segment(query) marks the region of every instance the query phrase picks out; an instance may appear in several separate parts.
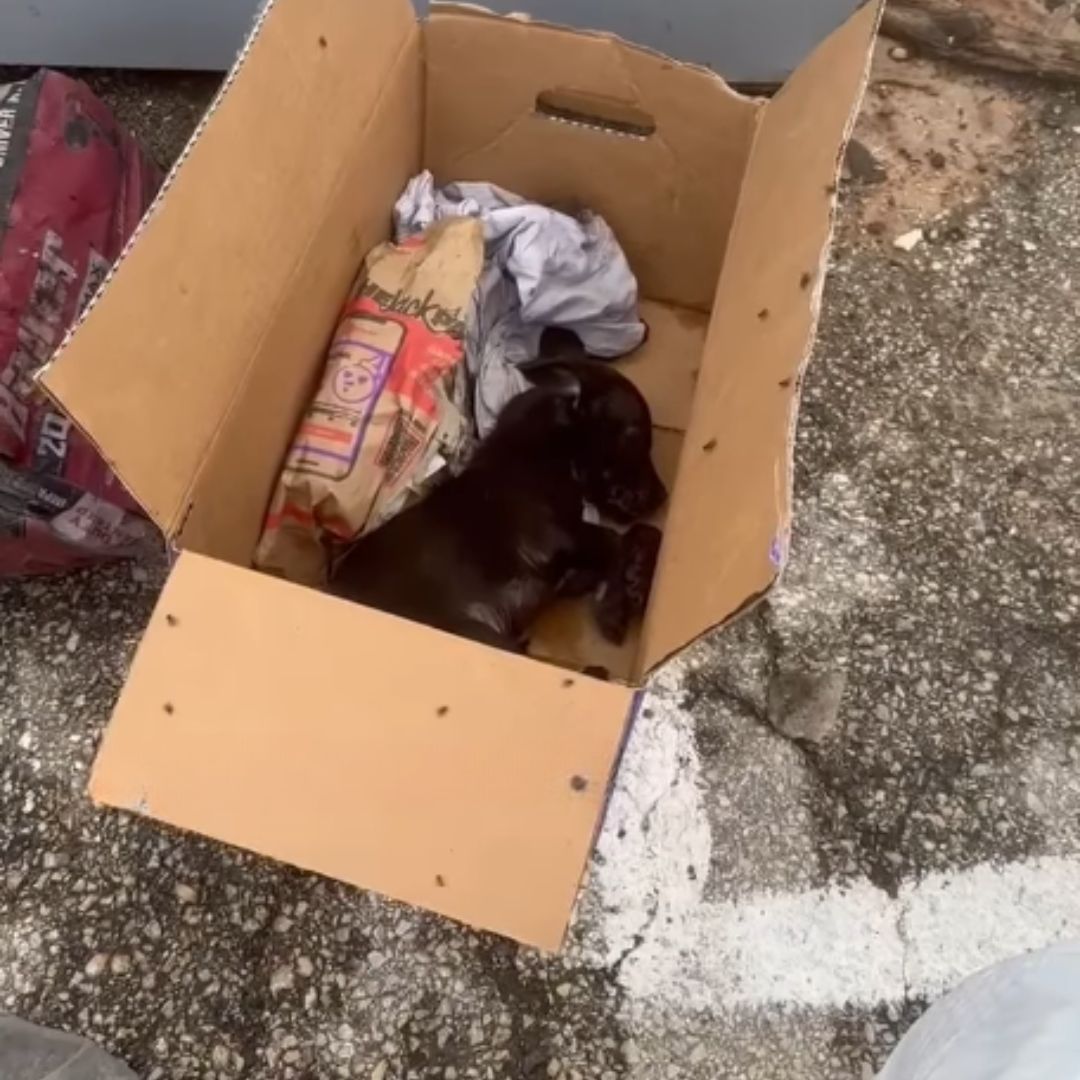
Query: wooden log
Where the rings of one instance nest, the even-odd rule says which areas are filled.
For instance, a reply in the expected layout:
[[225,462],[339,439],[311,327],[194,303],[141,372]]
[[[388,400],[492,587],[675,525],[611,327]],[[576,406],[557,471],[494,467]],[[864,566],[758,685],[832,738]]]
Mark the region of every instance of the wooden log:
[[977,65],[1058,80],[1080,81],[1080,0],[889,0],[881,29],[888,37],[933,53]]

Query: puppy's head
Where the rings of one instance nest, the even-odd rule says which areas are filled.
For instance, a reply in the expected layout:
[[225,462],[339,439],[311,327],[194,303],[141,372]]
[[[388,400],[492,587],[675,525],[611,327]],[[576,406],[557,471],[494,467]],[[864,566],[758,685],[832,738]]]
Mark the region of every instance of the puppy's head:
[[574,463],[587,498],[601,513],[623,523],[650,515],[668,496],[651,460],[652,436],[651,416],[647,403],[635,386],[606,362],[588,358],[574,335],[559,331],[553,342],[550,329],[541,341],[541,359],[525,368],[528,377],[537,387],[558,388],[573,403]]
[[494,429],[477,450],[477,456],[497,460],[509,460],[517,455],[542,456],[571,453],[577,421],[577,411],[581,390],[576,380],[551,371],[549,378],[512,397],[500,412]]

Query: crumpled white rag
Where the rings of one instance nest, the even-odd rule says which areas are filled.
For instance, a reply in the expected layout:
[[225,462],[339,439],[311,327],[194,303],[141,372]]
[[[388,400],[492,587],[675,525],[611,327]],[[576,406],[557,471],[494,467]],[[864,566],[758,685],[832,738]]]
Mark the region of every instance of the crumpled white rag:
[[494,185],[474,182],[455,183],[436,189],[430,171],[414,176],[394,206],[395,240],[400,241],[449,216],[479,217],[484,227],[486,261],[467,322],[466,360],[475,388],[475,421],[481,437],[487,434],[505,403],[529,384],[516,366],[536,357],[543,327],[555,326],[574,331],[592,356],[611,358],[630,352],[643,342],[647,329],[638,316],[637,282],[610,227],[599,215],[587,211],[576,217],[525,200]]

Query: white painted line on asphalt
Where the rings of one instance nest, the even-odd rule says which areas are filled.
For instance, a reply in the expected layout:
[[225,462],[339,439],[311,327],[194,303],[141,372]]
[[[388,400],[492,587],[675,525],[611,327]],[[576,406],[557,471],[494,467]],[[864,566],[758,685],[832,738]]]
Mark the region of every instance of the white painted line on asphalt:
[[1080,939],[1080,858],[1044,857],[997,867],[985,864],[958,873],[929,875],[923,882],[902,887],[898,901],[904,912],[903,934],[908,944],[907,977],[913,992],[931,996],[939,994],[979,969],[1006,958],[1059,941]]
[[699,905],[696,917],[681,925],[676,942],[662,931],[648,933],[619,969],[623,986],[634,998],[694,1011],[777,1005],[823,1008],[897,1001],[908,995],[936,996],[986,965],[1059,940],[1080,937],[1080,861],[1048,857],[997,869],[985,865],[957,873],[932,875],[920,883],[904,887],[895,900],[868,882],[789,895],[751,895],[740,901]]
[[618,964],[618,977],[631,1003],[653,1008],[720,1011],[778,1005],[815,1009],[896,1001],[911,995],[936,996],[987,964],[1060,940],[1080,937],[1080,858],[1046,857],[999,866],[981,865],[905,884],[894,898],[867,881],[785,894],[752,893],[726,902],[710,902],[704,895],[704,882],[688,879],[686,865],[706,866],[712,836],[700,781],[700,765],[689,717],[662,695],[652,697],[650,715],[638,719],[610,806],[591,887],[600,902],[589,960],[607,965]]

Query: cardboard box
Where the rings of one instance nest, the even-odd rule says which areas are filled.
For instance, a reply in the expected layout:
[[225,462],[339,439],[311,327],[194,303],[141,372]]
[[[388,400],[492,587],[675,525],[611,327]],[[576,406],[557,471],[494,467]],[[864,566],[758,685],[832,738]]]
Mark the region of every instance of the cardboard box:
[[[180,554],[133,664],[92,773],[92,797],[544,947],[560,946],[642,679],[667,657],[760,598],[777,577],[788,541],[793,420],[819,307],[841,155],[863,88],[880,9],[871,2],[824,42],[769,103],[738,96],[713,74],[612,39],[462,8],[441,8],[419,24],[406,0],[278,0],[265,12],[228,81],[119,267],[41,381],[93,440]],[[340,305],[365,252],[388,236],[390,207],[409,177],[426,165],[439,179],[486,179],[541,201],[575,200],[601,212],[617,232],[639,277],[651,338],[622,367],[645,390],[655,415],[658,462],[673,487],[654,592],[641,633],[621,651],[602,648],[578,607],[554,612],[536,637],[536,651],[558,663],[505,654],[259,574],[247,568],[284,451],[318,375]],[[600,682],[559,665],[606,664],[617,680]]]

